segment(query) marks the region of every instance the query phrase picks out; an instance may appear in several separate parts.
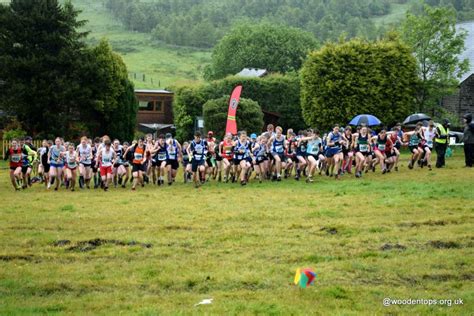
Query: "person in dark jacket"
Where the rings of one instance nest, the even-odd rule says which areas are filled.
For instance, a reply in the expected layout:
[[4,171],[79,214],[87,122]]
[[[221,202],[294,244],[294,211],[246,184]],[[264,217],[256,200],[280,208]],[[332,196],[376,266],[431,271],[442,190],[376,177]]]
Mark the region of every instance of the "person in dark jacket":
[[465,114],[463,117],[465,125],[463,139],[464,146],[465,160],[466,167],[473,167],[474,161],[474,122],[472,122],[472,114],[468,113],[470,114]]

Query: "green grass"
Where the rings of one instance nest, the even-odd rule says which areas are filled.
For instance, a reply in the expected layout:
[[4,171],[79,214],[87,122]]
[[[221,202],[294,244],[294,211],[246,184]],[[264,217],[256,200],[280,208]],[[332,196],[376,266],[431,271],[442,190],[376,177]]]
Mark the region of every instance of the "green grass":
[[[460,154],[448,160],[448,168],[441,170],[407,170],[405,161],[400,172],[381,176],[380,171],[366,175],[360,180],[345,176],[341,181],[319,176],[313,185],[289,180],[278,183],[251,183],[247,186],[211,183],[197,190],[180,182],[170,187],[146,187],[137,191],[114,189],[107,193],[97,190],[74,192],[47,192],[38,185],[23,192],[13,192],[7,180],[7,169],[0,170],[0,314],[62,314],[143,315],[208,313],[213,314],[318,315],[398,314],[471,315],[473,308],[474,193],[472,187],[473,170],[463,169]],[[464,299],[463,306],[382,306],[384,297],[403,299]],[[291,283],[297,267],[313,267],[317,273],[315,285],[302,291]],[[198,307],[192,306],[204,298],[214,298],[214,304]]]
[[[78,18],[89,21],[83,29],[91,32],[86,40],[90,44],[96,44],[103,38],[107,38],[115,51],[121,55],[127,67],[136,88],[164,88],[177,83],[202,81],[202,73],[204,66],[210,62],[210,51],[188,48],[174,47],[151,40],[151,34],[127,31],[119,22],[113,18],[102,4],[102,1],[92,0],[72,0],[74,6],[83,11]],[[143,74],[145,74],[145,81],[143,81]],[[135,79],[133,73],[137,74]]]
[[385,26],[394,25],[398,23],[405,18],[406,14],[406,12],[410,9],[411,5],[418,2],[418,0],[408,0],[406,3],[402,4],[395,3],[391,3],[391,11],[389,14],[378,17],[372,18],[372,20],[375,24],[376,26],[387,25]]

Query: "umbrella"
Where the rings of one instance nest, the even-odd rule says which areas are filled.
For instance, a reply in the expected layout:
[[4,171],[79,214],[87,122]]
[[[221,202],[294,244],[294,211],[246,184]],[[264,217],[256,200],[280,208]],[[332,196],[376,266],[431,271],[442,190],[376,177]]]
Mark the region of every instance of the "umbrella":
[[409,116],[403,121],[403,125],[414,124],[415,124],[420,121],[427,121],[431,120],[431,117],[423,113],[417,113]]
[[381,123],[381,121],[376,117],[372,115],[368,114],[360,114],[362,115],[358,115],[351,120],[349,124],[355,126],[365,124],[363,125],[369,126],[373,126],[380,125]]
[[[413,128],[413,130],[416,126],[416,123],[412,123],[408,124],[403,125],[407,128]],[[427,120],[423,120],[422,123],[424,127],[428,127],[429,123],[429,121]]]

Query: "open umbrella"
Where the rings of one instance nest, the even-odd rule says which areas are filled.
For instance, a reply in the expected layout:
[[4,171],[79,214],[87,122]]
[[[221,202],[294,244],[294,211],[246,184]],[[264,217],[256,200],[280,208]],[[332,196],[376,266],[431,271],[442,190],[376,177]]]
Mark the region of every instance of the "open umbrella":
[[[405,127],[409,129],[414,129],[416,127],[416,123],[411,123],[409,124],[404,124]],[[429,121],[427,120],[423,120],[422,123],[424,127],[428,127],[429,123]]]
[[403,125],[415,124],[420,121],[427,121],[431,120],[431,117],[423,113],[416,113],[409,116],[403,121]]
[[376,117],[372,115],[368,114],[360,114],[362,115],[358,115],[351,120],[349,124],[355,126],[365,124],[363,125],[370,126],[376,126],[381,124],[381,121]]

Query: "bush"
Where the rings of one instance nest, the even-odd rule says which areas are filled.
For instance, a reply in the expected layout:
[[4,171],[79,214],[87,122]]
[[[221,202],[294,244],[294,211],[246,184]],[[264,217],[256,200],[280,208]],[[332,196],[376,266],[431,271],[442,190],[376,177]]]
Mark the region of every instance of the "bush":
[[[279,124],[285,129],[290,128],[298,130],[306,127],[302,114],[300,103],[300,80],[297,74],[293,73],[286,75],[273,75],[262,78],[229,77],[199,86],[191,87],[185,87],[171,88],[175,92],[174,111],[175,124],[177,129],[177,137],[181,140],[192,138],[195,116],[202,116],[202,106],[206,101],[219,98],[225,95],[230,95],[234,87],[240,84],[243,86],[242,97],[256,101],[261,107],[263,111],[275,112],[280,114]],[[227,113],[227,108],[224,112],[225,116]],[[216,130],[217,134],[222,131]]]
[[321,49],[310,54],[302,69],[301,96],[301,104],[303,111],[303,116],[307,124],[323,129],[329,128],[335,123],[347,123],[354,115],[366,113],[375,115],[385,124],[391,124],[402,120],[414,110],[414,96],[418,81],[416,70],[416,62],[408,47],[396,39],[371,42],[356,40],[337,44],[329,43]]
[[[214,131],[216,136],[220,137],[222,139],[225,133],[229,100],[229,96],[224,96],[217,99],[213,99],[206,102],[203,107],[203,113],[206,131]],[[254,132],[259,133],[262,131],[263,125],[263,113],[259,104],[251,99],[241,98],[237,110],[236,117],[238,130],[244,130],[250,133]]]
[[8,130],[3,132],[3,139],[9,141],[16,138],[22,138],[26,136],[26,131],[25,131],[21,129],[11,129],[13,130]]
[[199,88],[187,87],[182,87],[175,89],[174,88],[175,96],[173,107],[174,115],[174,120],[176,128],[176,138],[181,141],[189,140],[193,138],[194,128],[194,121],[197,116],[202,116],[202,107],[205,102],[203,94]]

